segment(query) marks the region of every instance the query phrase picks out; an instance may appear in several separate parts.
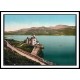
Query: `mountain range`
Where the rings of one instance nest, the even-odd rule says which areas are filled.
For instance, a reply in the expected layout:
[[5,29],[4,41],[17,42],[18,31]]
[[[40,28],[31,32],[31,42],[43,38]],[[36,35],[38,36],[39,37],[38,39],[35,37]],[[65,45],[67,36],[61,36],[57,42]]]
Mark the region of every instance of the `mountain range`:
[[76,33],[75,26],[61,25],[57,25],[55,26],[46,27],[44,26],[38,27],[34,27],[22,29],[14,31],[9,31],[7,32],[5,31],[6,36],[7,35],[33,35],[31,34],[40,35],[75,35]]

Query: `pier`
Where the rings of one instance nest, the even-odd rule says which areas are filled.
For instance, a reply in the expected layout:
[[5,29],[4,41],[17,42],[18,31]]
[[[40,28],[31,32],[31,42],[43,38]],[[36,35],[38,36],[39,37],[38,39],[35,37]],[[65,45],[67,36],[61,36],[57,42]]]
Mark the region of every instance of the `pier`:
[[39,51],[43,49],[44,47],[40,44],[36,44],[33,49],[31,53],[31,54],[36,55],[38,55]]

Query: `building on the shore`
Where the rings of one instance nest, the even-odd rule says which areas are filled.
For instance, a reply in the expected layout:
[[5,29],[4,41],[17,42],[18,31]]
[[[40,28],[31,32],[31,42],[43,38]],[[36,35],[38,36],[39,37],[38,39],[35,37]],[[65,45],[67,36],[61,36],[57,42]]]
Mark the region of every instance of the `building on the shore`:
[[33,46],[37,44],[39,44],[39,43],[36,38],[34,34],[31,38],[27,37],[26,42],[28,44]]

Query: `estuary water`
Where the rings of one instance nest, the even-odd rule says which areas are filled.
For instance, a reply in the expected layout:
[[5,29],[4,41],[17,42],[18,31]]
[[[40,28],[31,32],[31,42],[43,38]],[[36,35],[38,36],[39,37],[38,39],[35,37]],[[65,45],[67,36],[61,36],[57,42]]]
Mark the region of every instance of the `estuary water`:
[[[45,60],[50,61],[56,64],[57,65],[61,65],[59,66],[64,65],[69,65],[67,66],[71,65],[69,66],[76,65],[76,52],[75,45],[76,47],[75,42],[75,36],[47,36],[43,35],[45,36],[36,36],[37,40],[42,44],[43,44],[44,47],[43,52],[44,56],[43,57]],[[24,40],[28,37],[26,36],[30,37],[32,36],[26,35],[7,35],[5,36],[9,39],[13,39],[15,40],[22,41]]]

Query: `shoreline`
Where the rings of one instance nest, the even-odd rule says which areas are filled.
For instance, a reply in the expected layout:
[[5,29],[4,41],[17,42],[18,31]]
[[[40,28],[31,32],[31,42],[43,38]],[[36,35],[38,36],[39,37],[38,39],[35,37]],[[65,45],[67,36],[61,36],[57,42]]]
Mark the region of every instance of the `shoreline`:
[[[75,35],[35,35],[38,36],[77,36]],[[30,36],[32,35],[28,35],[20,34],[4,34],[4,36],[9,35],[20,35],[23,36],[21,35],[26,36]]]

